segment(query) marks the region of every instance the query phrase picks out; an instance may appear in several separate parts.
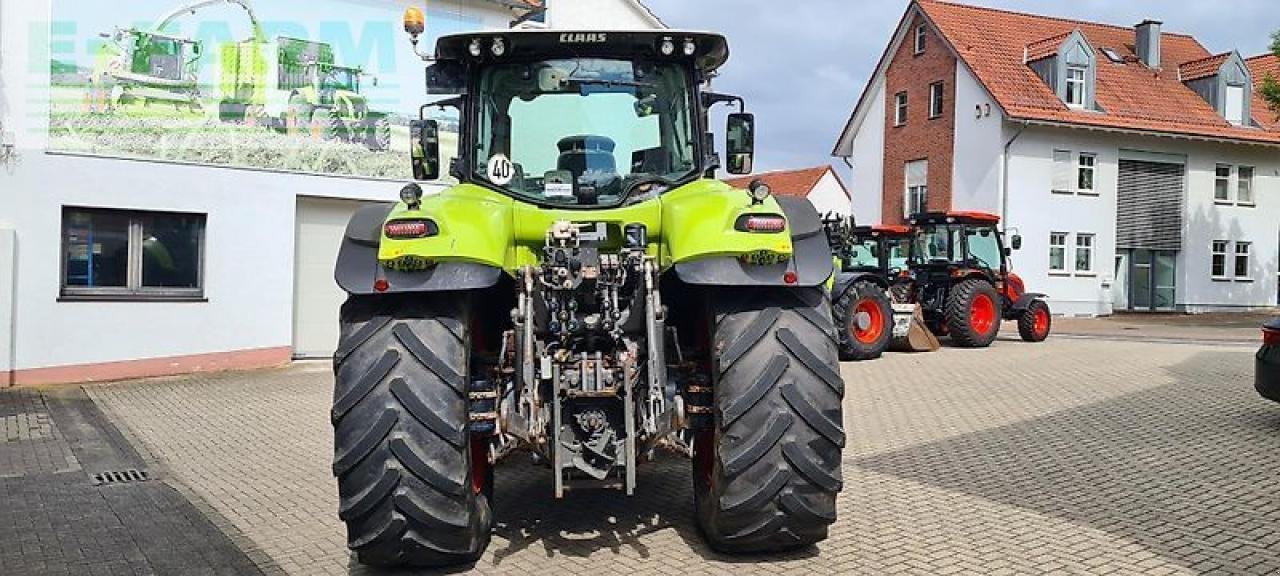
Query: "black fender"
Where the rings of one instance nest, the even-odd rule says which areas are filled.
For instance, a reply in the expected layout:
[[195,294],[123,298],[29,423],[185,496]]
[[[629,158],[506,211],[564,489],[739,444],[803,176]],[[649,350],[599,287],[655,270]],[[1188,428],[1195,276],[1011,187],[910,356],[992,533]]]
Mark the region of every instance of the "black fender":
[[1026,310],[1033,301],[1042,299],[1047,297],[1047,294],[1037,293],[1024,293],[1017,301],[1013,303],[1010,309],[1010,313],[1019,313]]
[[[367,205],[358,210],[348,223],[335,267],[335,280],[341,289],[352,295],[363,295],[474,290],[492,287],[500,281],[503,272],[500,268],[476,263],[447,261],[439,263],[425,271],[403,272],[384,268],[378,261],[378,249],[386,219],[394,207],[393,202]],[[379,292],[374,286],[378,280],[386,280],[387,289]]]
[[[732,256],[714,257],[676,264],[675,273],[685,283],[695,285],[712,285],[800,287],[814,287],[822,285],[830,278],[834,268],[831,251],[817,211],[807,199],[790,197],[776,197],[787,219],[793,247],[793,257],[786,262],[770,265],[755,265],[747,264]],[[784,278],[789,271],[795,273],[797,282],[787,283]]]
[[831,291],[833,301],[838,299],[846,291],[859,282],[870,282],[875,284],[886,291],[889,289],[889,284],[886,278],[879,274],[872,272],[858,272],[838,272]]

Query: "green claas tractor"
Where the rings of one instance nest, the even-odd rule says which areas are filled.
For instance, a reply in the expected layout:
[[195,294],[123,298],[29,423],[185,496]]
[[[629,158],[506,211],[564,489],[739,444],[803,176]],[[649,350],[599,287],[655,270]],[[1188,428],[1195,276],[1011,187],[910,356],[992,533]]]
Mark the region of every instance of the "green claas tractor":
[[910,222],[917,232],[911,253],[911,282],[899,284],[898,299],[921,304],[924,311],[925,322],[936,335],[949,335],[955,344],[962,347],[987,347],[996,339],[1002,320],[1017,321],[1021,339],[1030,342],[1039,342],[1046,339],[1050,332],[1051,316],[1044,294],[1026,292],[1024,281],[1012,271],[1008,258],[1012,251],[1021,248],[1021,237],[1014,235],[1006,249],[1004,234],[997,229],[1000,219],[996,215],[979,212],[938,212],[913,215]]
[[[547,469],[547,498],[569,498],[584,489],[639,490],[636,471],[661,448],[690,456],[694,501],[687,504],[711,547],[735,554],[798,548],[826,539],[841,488],[842,384],[825,284],[832,273],[832,258],[817,212],[807,200],[772,197],[762,185],[741,191],[713,178],[719,165],[708,123],[708,107],[742,99],[707,91],[707,83],[728,58],[727,42],[720,35],[662,30],[638,32],[503,31],[452,35],[439,39],[427,71],[428,92],[453,96],[435,105],[459,108],[463,143],[449,170],[459,183],[427,197],[416,183],[403,188],[400,203],[364,207],[349,221],[336,266],[336,281],[350,296],[341,309],[332,416],[340,515],[359,563],[391,566],[435,566],[474,562],[486,548],[493,523],[494,467],[510,454],[528,452]],[[728,119],[726,155],[730,173],[750,173],[753,155],[753,116],[735,112]],[[438,125],[419,119],[413,160],[416,181],[440,177]],[[411,8],[405,22],[417,45],[422,13]]]
[[290,133],[307,133],[329,140],[356,143],[378,152],[389,150],[391,143],[391,126],[387,115],[370,110],[368,98],[361,93],[361,78],[367,76],[361,68],[337,66],[331,44],[284,37],[279,37],[274,44],[266,45],[254,40],[224,45],[222,49],[220,117],[223,121],[265,126]]

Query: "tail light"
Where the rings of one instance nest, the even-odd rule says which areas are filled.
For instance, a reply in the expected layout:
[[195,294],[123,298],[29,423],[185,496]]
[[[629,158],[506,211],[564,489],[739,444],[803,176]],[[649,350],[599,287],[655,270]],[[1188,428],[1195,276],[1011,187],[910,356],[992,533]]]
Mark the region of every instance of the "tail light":
[[742,232],[759,233],[779,233],[786,230],[787,221],[783,216],[777,215],[749,215],[740,216],[735,225],[735,229]]
[[423,238],[437,235],[439,232],[438,228],[433,221],[420,219],[418,220],[399,220],[388,222],[384,228],[384,233],[388,238],[398,240]]
[[1263,333],[1263,344],[1269,346],[1280,346],[1280,329],[1275,329],[1267,327],[1264,327],[1262,331]]

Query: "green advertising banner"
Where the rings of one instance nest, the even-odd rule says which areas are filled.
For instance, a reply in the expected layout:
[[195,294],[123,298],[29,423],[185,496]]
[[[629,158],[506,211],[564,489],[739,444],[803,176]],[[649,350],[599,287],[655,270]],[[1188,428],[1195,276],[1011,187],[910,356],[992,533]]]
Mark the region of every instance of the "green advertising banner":
[[[133,0],[126,2],[55,0],[50,35],[51,109],[49,146],[52,151],[376,178],[409,179],[409,125],[424,100],[424,63],[415,55],[402,28],[402,2],[345,0]],[[429,50],[438,36],[481,28],[480,17],[418,1],[428,15],[425,45]],[[456,145],[456,119],[442,118],[442,150]]]

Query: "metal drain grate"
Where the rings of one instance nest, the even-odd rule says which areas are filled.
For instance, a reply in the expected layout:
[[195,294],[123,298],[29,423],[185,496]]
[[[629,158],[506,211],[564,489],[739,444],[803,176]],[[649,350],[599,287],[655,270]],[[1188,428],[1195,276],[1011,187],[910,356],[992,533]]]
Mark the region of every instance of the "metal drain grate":
[[121,471],[110,471],[92,474],[91,479],[92,485],[99,486],[128,483],[147,482],[150,478],[147,472],[135,469],[129,469]]

